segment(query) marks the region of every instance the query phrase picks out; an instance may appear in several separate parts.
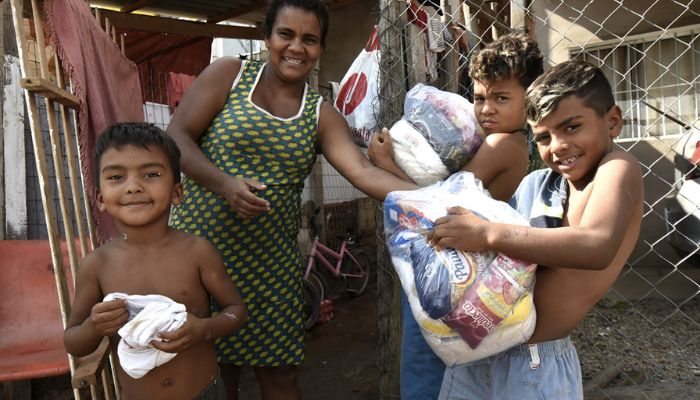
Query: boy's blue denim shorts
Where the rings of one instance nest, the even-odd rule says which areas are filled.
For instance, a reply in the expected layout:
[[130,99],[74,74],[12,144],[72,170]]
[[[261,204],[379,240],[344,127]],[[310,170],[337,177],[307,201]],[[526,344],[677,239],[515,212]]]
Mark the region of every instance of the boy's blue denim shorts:
[[402,291],[402,339],[400,369],[400,388],[401,400],[434,400],[438,398],[445,369],[445,365],[429,346],[422,335],[420,328],[413,316],[405,294]]
[[506,399],[531,400],[583,400],[581,368],[577,353],[569,337],[565,338],[531,345],[524,344],[485,359],[455,367],[447,368],[441,388],[439,400],[448,400],[467,399],[472,400],[501,400]]

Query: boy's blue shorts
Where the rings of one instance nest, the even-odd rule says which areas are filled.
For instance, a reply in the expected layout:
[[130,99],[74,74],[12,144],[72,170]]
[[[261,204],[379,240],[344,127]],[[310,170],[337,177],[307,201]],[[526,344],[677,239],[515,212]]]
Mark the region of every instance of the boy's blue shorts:
[[402,291],[402,342],[400,368],[400,392],[402,400],[434,400],[438,398],[445,370],[445,365],[426,343],[413,316],[405,294]]
[[581,368],[577,353],[569,337],[531,345],[523,344],[488,358],[456,367],[446,368],[439,399],[450,400],[466,399],[491,400],[511,399],[526,400],[534,399],[541,400],[583,400]]

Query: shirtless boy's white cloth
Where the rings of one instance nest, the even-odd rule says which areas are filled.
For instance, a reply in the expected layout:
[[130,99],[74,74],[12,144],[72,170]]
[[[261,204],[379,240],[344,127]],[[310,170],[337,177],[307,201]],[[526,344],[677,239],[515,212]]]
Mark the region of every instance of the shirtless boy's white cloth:
[[136,379],[141,378],[154,368],[166,363],[176,356],[176,353],[166,353],[151,346],[150,342],[154,340],[164,341],[156,335],[161,332],[173,331],[179,328],[185,323],[187,316],[186,308],[183,304],[175,302],[166,296],[158,295],[127,295],[123,293],[111,293],[104,297],[104,301],[109,301],[121,299],[126,299],[129,313],[129,322],[117,331],[121,337],[118,347],[118,354],[121,366],[128,375]]

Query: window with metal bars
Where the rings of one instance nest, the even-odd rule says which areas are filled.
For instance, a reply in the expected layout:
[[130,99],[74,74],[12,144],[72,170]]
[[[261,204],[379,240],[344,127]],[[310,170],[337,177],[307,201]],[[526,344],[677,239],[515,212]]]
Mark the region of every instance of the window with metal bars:
[[700,26],[693,26],[682,30],[659,32],[625,38],[621,41],[609,41],[570,50],[571,58],[579,58],[601,67],[612,85],[616,100],[625,117],[625,124],[619,139],[642,139],[654,137],[670,137],[683,134],[685,130],[684,125],[695,126],[700,115]]

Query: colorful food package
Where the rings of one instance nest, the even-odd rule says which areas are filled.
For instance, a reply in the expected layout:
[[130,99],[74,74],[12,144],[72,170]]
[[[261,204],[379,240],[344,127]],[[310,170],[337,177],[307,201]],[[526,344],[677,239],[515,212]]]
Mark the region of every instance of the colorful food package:
[[534,277],[535,265],[512,259],[499,254],[476,278],[473,284],[463,294],[462,298],[457,301],[454,308],[441,320],[448,326],[459,333],[462,338],[473,348],[478,347],[482,340],[494,330],[505,319],[513,312],[514,305],[527,293],[528,288],[520,284],[518,280],[525,284],[530,284]]
[[426,243],[424,233],[433,228],[433,221],[445,215],[448,207],[460,206],[486,219],[498,222],[526,225],[526,220],[505,203],[492,199],[477,179],[470,172],[459,172],[442,182],[414,191],[391,192],[385,202],[385,233],[390,254],[415,318],[427,342],[439,357],[449,366],[461,364],[490,356],[527,341],[534,329],[536,315],[532,299],[535,265],[512,259],[504,255],[492,252],[465,252],[449,248],[437,251]]
[[475,117],[472,103],[459,95],[422,84],[417,84],[407,93],[404,104],[404,116],[390,128],[395,162],[405,173],[421,186],[428,185],[443,179],[457,171],[472,158],[483,141],[478,122]]

